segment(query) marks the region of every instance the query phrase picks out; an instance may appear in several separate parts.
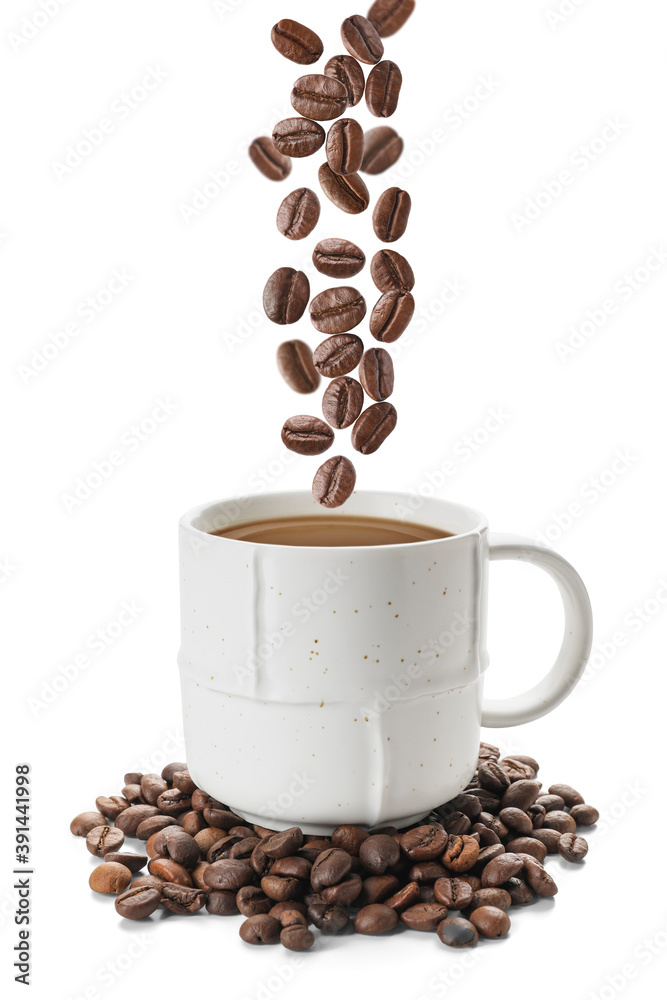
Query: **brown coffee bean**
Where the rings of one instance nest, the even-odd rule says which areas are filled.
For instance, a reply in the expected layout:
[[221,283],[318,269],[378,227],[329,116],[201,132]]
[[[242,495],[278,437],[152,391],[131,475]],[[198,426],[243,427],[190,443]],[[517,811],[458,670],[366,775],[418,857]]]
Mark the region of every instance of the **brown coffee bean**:
[[203,815],[191,809],[189,812],[182,814],[181,818],[182,822],[182,826],[186,833],[190,834],[193,837],[202,830],[208,828]]
[[471,829],[470,835],[475,835],[479,837],[480,847],[483,849],[489,846],[500,845],[500,839],[495,831],[480,822],[474,824]]
[[178,825],[176,817],[170,816],[164,816],[159,814],[147,818],[139,824],[134,835],[136,838],[147,841],[155,834],[168,827]]
[[307,394],[316,391],[320,383],[320,377],[312,362],[312,351],[306,343],[300,340],[291,340],[281,344],[277,351],[277,364],[280,373],[290,388],[301,394]]
[[248,862],[241,860],[224,859],[210,864],[204,873],[204,880],[209,889],[238,891],[243,886],[252,884],[255,873]]
[[162,907],[169,912],[181,915],[191,915],[202,909],[207,901],[207,893],[199,889],[191,888],[178,884],[168,884],[163,885],[161,903]]
[[546,814],[544,807],[536,803],[529,807],[526,812],[530,818],[533,825],[533,829],[540,829],[543,825]]
[[282,901],[294,899],[301,894],[303,884],[301,879],[290,877],[282,877],[271,874],[264,876],[261,880],[261,887],[264,893],[270,898],[275,901]]
[[547,794],[538,796],[535,804],[541,805],[545,810],[547,812],[559,810],[563,810],[565,806],[565,802],[560,796]]
[[341,27],[341,36],[344,44],[349,53],[359,61],[366,64],[377,64],[384,54],[384,46],[378,32],[368,19],[360,15],[354,15],[345,20]]
[[99,812],[89,811],[77,815],[72,821],[70,825],[70,830],[73,835],[77,836],[86,837],[91,831],[97,827],[104,827],[106,824],[105,816]]
[[478,798],[483,810],[492,813],[499,810],[500,806],[500,797],[487,790],[475,787],[470,787],[465,794]]
[[266,284],[263,295],[263,303],[266,314],[271,321],[280,325],[287,325],[295,323],[303,316],[310,297],[310,286],[307,276],[302,272],[289,267],[281,267],[274,272]]
[[333,77],[321,74],[310,74],[301,77],[296,81],[291,93],[291,103],[294,109],[305,118],[317,121],[328,121],[340,116],[347,109],[347,89],[340,81]]
[[112,861],[106,862],[97,866],[91,873],[89,879],[90,888],[97,893],[119,894],[125,891],[131,882],[132,874],[128,868],[121,864]]
[[530,780],[534,778],[537,772],[531,765],[515,757],[508,757],[500,760],[499,764],[504,770],[508,776],[511,782],[524,779]]
[[373,225],[376,236],[385,243],[393,243],[402,237],[406,231],[411,209],[411,199],[409,193],[397,187],[388,188],[380,197],[373,212]]
[[148,860],[147,856],[139,854],[118,852],[110,852],[104,855],[105,863],[115,863],[120,864],[127,868],[131,873],[135,873],[144,868]]
[[385,834],[370,835],[359,847],[359,857],[366,870],[375,875],[381,875],[385,873],[386,869],[396,864],[400,857],[400,848],[393,838]]
[[522,877],[536,894],[542,897],[551,897],[557,894],[558,888],[554,880],[540,863],[527,855],[523,855],[524,863]]
[[384,38],[392,35],[402,28],[415,9],[415,0],[375,0],[368,13],[368,18],[375,27],[379,35]]
[[304,118],[289,118],[278,123],[274,128],[272,139],[274,146],[279,152],[288,157],[299,158],[310,156],[319,150],[324,144],[326,136],[324,128],[317,122]]
[[141,791],[140,783],[133,784],[127,784],[122,788],[121,793],[131,804],[136,804],[143,803],[143,797]]
[[266,856],[274,860],[291,856],[295,854],[303,844],[303,834],[300,828],[296,827],[292,827],[288,829],[271,835],[267,841],[260,846]]
[[597,823],[599,819],[599,811],[594,807],[587,804],[577,804],[571,808],[570,815],[575,821],[578,826],[591,826]]
[[570,862],[578,862],[583,861],[588,852],[588,843],[584,838],[573,833],[566,833],[561,836],[558,848],[561,857]]
[[124,785],[136,784],[140,784],[141,778],[143,777],[143,773],[139,772],[129,772],[125,774],[124,779]]
[[142,919],[151,915],[159,907],[161,899],[161,890],[147,886],[137,886],[133,885],[115,900],[115,907],[118,914],[127,919]]
[[424,931],[432,931],[436,930],[438,923],[447,918],[448,912],[446,906],[439,903],[426,904],[424,903],[418,903],[400,913],[400,920],[409,928],[413,930]]
[[291,451],[304,455],[319,455],[327,451],[334,442],[334,434],[331,428],[322,420],[316,417],[307,415],[297,415],[288,419],[283,426],[281,436],[284,445]]
[[480,865],[486,865],[492,860],[505,853],[505,846],[501,843],[486,846],[480,849],[478,860]]
[[[386,875],[373,876],[363,879],[362,886],[362,891],[357,900],[357,906],[364,906],[383,902],[400,890],[400,882],[396,876],[385,874]],[[410,880],[417,881],[415,878]]]
[[482,883],[480,878],[476,876],[469,873],[459,874],[458,878],[462,881],[469,884],[473,892],[475,892],[482,888]]
[[397,64],[389,60],[384,60],[376,65],[370,72],[366,85],[366,101],[368,109],[375,117],[384,118],[391,117],[397,109],[402,83],[402,74]]
[[392,291],[384,294],[378,301],[373,309],[370,320],[370,331],[374,338],[381,342],[392,343],[399,339],[405,331],[413,318],[415,309],[415,300],[410,292]]
[[345,118],[333,123],[329,131],[326,144],[326,152],[328,164],[332,171],[338,175],[347,175],[356,174],[359,170],[363,161],[364,145],[364,131],[356,120]]
[[510,785],[510,779],[502,767],[497,763],[493,761],[481,763],[478,769],[478,780],[480,787],[488,790],[497,795],[503,795],[505,791]]
[[287,238],[294,241],[301,240],[309,236],[316,226],[319,220],[321,208],[318,196],[310,189],[306,187],[301,187],[292,192],[284,199],[279,208],[276,221],[279,232]]
[[168,790],[169,785],[159,774],[148,774],[144,774],[141,780],[141,790],[144,800],[150,805],[156,806],[159,797],[162,793]]
[[195,887],[208,892],[208,887],[204,881],[203,876],[205,871],[208,867],[209,863],[206,861],[200,861],[195,866],[190,873],[193,884]]
[[124,796],[120,795],[108,796],[99,796],[96,800],[96,806],[107,819],[114,821],[122,811],[129,807],[130,803]]
[[356,873],[352,873],[347,878],[335,885],[325,887],[321,889],[322,900],[328,904],[339,905],[345,906],[354,903],[358,898],[362,890],[362,883],[361,876]]
[[189,888],[193,886],[192,879],[189,872],[185,867],[170,859],[161,857],[153,857],[148,864],[148,869],[151,875],[155,875],[163,879],[167,882],[177,884]]
[[532,837],[521,837],[511,840],[506,846],[508,852],[519,854],[525,853],[530,855],[541,863],[543,862],[548,852],[545,844],[531,836]]
[[512,901],[510,893],[504,888],[496,887],[498,888],[482,888],[475,891],[472,896],[467,909],[471,912],[482,906],[494,906],[500,909],[505,910],[511,906]]
[[359,214],[365,211],[370,203],[370,195],[366,184],[358,173],[353,173],[345,176],[335,173],[327,162],[319,168],[318,177],[321,187],[325,194],[336,207],[349,214]]
[[89,852],[95,856],[102,857],[109,853],[117,851],[122,847],[125,838],[123,832],[116,827],[110,827],[106,825],[101,825],[90,830],[86,837],[86,845]]
[[132,888],[146,887],[155,888],[161,892],[162,885],[165,883],[165,880],[157,876],[151,875],[142,875],[132,881]]
[[162,779],[166,781],[171,786],[173,782],[173,777],[176,772],[188,771],[188,766],[186,762],[170,762],[163,767],[161,774]]
[[416,880],[408,883],[396,893],[384,901],[384,905],[388,906],[400,913],[402,911],[421,902],[420,897],[420,887]]
[[450,909],[459,910],[465,909],[470,903],[473,895],[473,891],[470,885],[466,882],[459,878],[450,878],[444,877],[436,880],[433,886],[434,894],[437,901]]
[[505,936],[509,932],[511,924],[510,919],[504,911],[494,906],[482,906],[475,910],[470,915],[470,921],[481,935],[486,938],[496,938]]
[[221,860],[230,858],[230,853],[234,846],[240,842],[240,838],[228,835],[222,838],[210,847],[206,855],[206,860],[210,863],[214,863]]
[[398,913],[393,909],[381,903],[376,903],[363,906],[357,914],[354,921],[354,928],[357,933],[369,935],[374,935],[388,932],[398,925],[399,918]]
[[534,894],[531,888],[521,879],[514,877],[506,882],[503,887],[509,894],[511,899],[512,905],[525,905],[531,902],[534,898]]
[[203,813],[204,809],[210,804],[212,804],[214,800],[208,794],[198,787],[192,795],[192,806],[193,810]]
[[532,839],[538,840],[546,846],[548,854],[554,854],[558,852],[558,847],[560,840],[561,834],[558,830],[546,829],[543,828],[538,830],[533,830]]
[[515,807],[524,810],[535,803],[540,791],[540,785],[537,781],[531,780],[520,780],[511,784],[504,793],[501,802],[501,808]]
[[115,822],[115,827],[121,830],[124,835],[130,837],[135,837],[140,823],[146,819],[159,815],[159,807],[146,804],[131,805],[131,806],[120,813]]
[[508,828],[513,830],[523,836],[529,837],[533,827],[532,821],[526,812],[515,807],[508,807],[501,810],[499,814],[499,818]]
[[324,69],[325,75],[335,78],[346,87],[348,106],[356,106],[360,101],[364,93],[365,81],[363,70],[356,59],[348,55],[339,55],[331,58],[327,63]]
[[247,917],[268,913],[275,904],[258,886],[249,885],[240,888],[237,893],[235,899],[235,906],[241,914]]
[[403,853],[413,861],[424,861],[433,860],[442,854],[448,844],[448,836],[442,826],[430,824],[411,828],[400,837],[400,847]]
[[292,877],[300,879],[310,880],[313,864],[303,856],[294,856],[292,857],[282,858],[274,861],[271,871],[271,875]]
[[374,348],[366,351],[363,356],[359,368],[359,377],[366,393],[370,398],[378,402],[382,402],[392,395],[394,388],[394,368],[391,356],[384,348]]
[[359,827],[351,825],[339,825],[333,832],[331,836],[332,846],[337,847],[345,851],[352,856],[358,857],[359,849],[362,842],[369,837],[368,832]]
[[393,128],[386,126],[379,126],[365,132],[364,141],[364,156],[361,168],[363,172],[373,175],[377,175],[392,167],[401,157],[404,147],[404,141]]
[[444,865],[432,861],[427,862],[419,862],[411,867],[408,873],[408,878],[415,881],[422,883],[434,882],[441,878],[448,877],[450,873],[445,869]]
[[335,935],[341,932],[347,925],[349,921],[349,914],[341,906],[323,903],[313,903],[308,908],[308,917],[317,928],[327,935]]
[[164,813],[168,815],[179,815],[190,810],[191,806],[191,796],[177,788],[172,788],[161,793],[157,800],[157,807]]
[[394,291],[401,292],[410,292],[415,286],[415,277],[412,268],[407,260],[402,255],[395,251],[382,248],[373,258],[371,262],[371,277],[379,291],[386,293]]
[[347,374],[354,370],[358,365],[363,354],[363,344],[359,336],[349,333],[332,336],[317,347],[313,354],[313,361],[318,372],[328,378],[332,378]]
[[279,940],[282,929],[280,922],[267,914],[261,914],[248,918],[241,926],[239,932],[240,936],[245,943],[256,945],[276,943]]
[[245,821],[219,803],[212,800],[205,806],[203,811],[205,819],[210,825],[221,829],[225,832],[238,825],[244,825]]
[[208,897],[206,903],[206,908],[208,913],[214,915],[222,915],[224,916],[237,914],[239,911],[237,904],[237,893],[231,890],[214,890],[208,892]]
[[256,837],[247,837],[233,845],[229,853],[229,857],[233,859],[247,859],[249,860],[255,847],[260,843],[260,838]]
[[314,936],[307,926],[296,923],[282,929],[280,935],[280,943],[289,950],[299,952],[307,950],[314,944],[315,940]]
[[478,941],[478,932],[474,925],[467,920],[461,917],[456,917],[452,918],[447,918],[438,924],[436,930],[438,936],[443,944],[456,948],[462,948],[475,946]]
[[280,921],[284,913],[292,911],[297,911],[303,918],[307,920],[307,907],[304,902],[291,900],[293,901],[285,901],[274,904],[268,914]]
[[576,805],[581,805],[585,804],[585,800],[581,794],[569,784],[564,784],[560,783],[551,785],[548,790],[550,794],[560,796],[567,807],[572,807]]
[[316,891],[329,886],[335,885],[344,880],[351,870],[351,856],[343,850],[336,848],[331,848],[320,854],[313,866],[310,877],[311,884]]
[[355,422],[352,432],[351,442],[354,449],[365,455],[373,454],[378,450],[395,428],[397,421],[397,411],[391,403],[382,402],[374,404],[366,409]]
[[199,848],[202,857],[206,857],[211,847],[225,836],[225,831],[214,827],[208,827],[193,836]]
[[472,825],[468,816],[460,811],[456,811],[448,815],[443,818],[443,825],[448,834],[452,834],[458,836],[470,833]]
[[364,253],[353,243],[346,240],[333,238],[321,241],[315,248],[313,255],[313,262],[316,269],[321,273],[333,278],[343,280],[354,276],[364,269],[366,259]]
[[293,62],[304,65],[309,65],[318,61],[322,55],[324,50],[323,42],[313,30],[294,20],[287,18],[282,19],[273,26],[271,33],[271,39],[274,46],[280,54]]
[[195,839],[178,826],[167,827],[167,828],[159,834],[154,846],[158,855],[164,857],[169,858],[189,869],[194,867],[201,859],[201,853],[200,848]]
[[465,872],[471,869],[477,861],[479,854],[479,845],[474,839],[466,835],[462,836],[450,835],[442,859],[445,866],[449,869],[456,872]]
[[482,886],[486,888],[494,888],[500,886],[514,876],[519,875],[524,867],[524,861],[519,855],[506,852],[488,863],[485,867],[482,873]]
[[366,314],[366,303],[364,298],[358,290],[349,286],[340,286],[325,290],[316,296],[310,304],[310,316],[312,324],[319,332],[331,335],[345,333],[358,326]]
[[328,509],[332,509],[342,506],[354,491],[356,483],[356,471],[352,463],[344,456],[336,456],[322,465],[315,475],[313,482],[312,492],[316,501]]
[[574,833],[576,830],[576,821],[570,814],[564,811],[555,810],[547,813],[544,820],[542,829],[552,829],[556,830],[562,834],[569,833]]
[[292,168],[291,160],[276,148],[271,137],[263,136],[255,139],[250,145],[248,151],[251,161],[258,170],[268,179],[274,181],[282,181],[288,176]]
[[327,388],[323,396],[322,409],[324,417],[332,427],[339,429],[347,428],[355,422],[362,410],[364,397],[362,387],[355,379],[348,376],[343,376],[333,380]]
[[430,903],[437,902],[432,884],[427,885],[420,885],[419,890],[419,896],[416,902],[425,903]]

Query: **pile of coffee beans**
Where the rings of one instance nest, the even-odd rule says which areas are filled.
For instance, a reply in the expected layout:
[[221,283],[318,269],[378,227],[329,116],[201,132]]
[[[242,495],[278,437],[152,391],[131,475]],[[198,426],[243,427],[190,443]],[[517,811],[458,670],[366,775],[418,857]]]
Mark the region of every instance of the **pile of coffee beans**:
[[[482,742],[476,773],[461,795],[434,810],[426,820],[402,831],[390,826],[370,831],[342,824],[328,838],[304,834],[298,826],[279,832],[246,822],[194,784],[184,763],[171,763],[159,774],[127,773],[121,794],[96,799],[97,811],[80,813],[71,823],[71,833],[85,838],[89,853],[104,860],[90,873],[90,889],[116,896],[116,912],[126,919],[145,919],[161,908],[175,914],[190,915],[204,909],[214,915],[243,914],[240,937],[249,944],[281,943],[290,950],[305,951],[316,942],[312,927],[327,936],[352,931],[368,935],[384,934],[401,924],[412,930],[434,931],[443,944],[457,948],[474,946],[480,938],[504,937],[510,929],[509,910],[558,893],[556,883],[543,864],[550,853],[577,864],[587,856],[588,843],[576,830],[596,824],[600,814],[569,784],[555,784],[544,790],[537,761],[523,754],[502,758],[498,748]],[[126,837],[145,841],[145,854],[121,851]]]
[[[323,148],[327,160],[318,167],[318,185],[329,200],[345,214],[363,214],[374,200],[360,172],[377,176],[394,165],[403,153],[403,141],[394,129],[385,124],[364,132],[358,121],[345,115],[365,97],[368,110],[375,118],[388,119],[397,111],[403,78],[397,63],[384,58],[384,39],[401,29],[415,9],[415,0],[375,0],[366,17],[354,14],[343,22],[340,35],[347,53],[330,57],[322,73],[308,72],[294,82],[290,99],[297,116],[278,122],[271,136],[260,136],[250,144],[249,154],[257,169],[271,181],[282,181],[291,174],[293,160],[313,155]],[[365,297],[352,285],[336,285],[313,296],[307,274],[289,266],[280,266],[267,281],[262,302],[268,319],[281,326],[297,323],[308,312],[314,329],[328,338],[313,350],[300,338],[282,342],[277,351],[278,370],[292,390],[302,394],[317,392],[322,378],[330,380],[322,401],[323,420],[311,415],[297,415],[286,420],[281,436],[286,448],[305,456],[320,455],[334,445],[335,432],[351,427],[351,447],[364,456],[376,452],[397,425],[397,410],[388,400],[394,389],[393,357],[384,349],[366,349],[360,336],[349,331],[357,329],[368,313]],[[370,314],[369,331],[378,342],[393,343],[405,332],[414,314],[414,274],[407,260],[394,250],[382,249],[373,256],[370,274],[381,295]],[[297,188],[284,198],[277,211],[277,230],[291,242],[309,238],[319,223],[321,206],[317,193],[307,186]],[[329,237],[317,242],[312,257],[316,272],[334,280],[347,281],[362,271],[367,261],[364,251],[343,237]],[[325,46],[314,30],[291,19],[282,19],[271,29],[272,44],[283,57],[309,68],[323,56]],[[318,502],[329,509],[343,505],[356,487],[356,470],[350,459],[340,455],[325,462],[314,476],[313,493]],[[392,244],[405,234],[411,210],[410,194],[391,186],[374,201],[372,229],[378,241]],[[371,66],[366,80],[362,64]],[[372,403],[364,410],[365,394]],[[359,367],[358,380],[351,375]]]

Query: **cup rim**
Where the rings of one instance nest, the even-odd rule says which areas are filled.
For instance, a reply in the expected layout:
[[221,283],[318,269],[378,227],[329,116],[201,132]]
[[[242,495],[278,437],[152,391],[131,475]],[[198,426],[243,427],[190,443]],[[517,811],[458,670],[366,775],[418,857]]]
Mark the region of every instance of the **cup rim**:
[[[314,501],[310,490],[284,490],[232,496],[197,505],[181,516],[179,523],[180,529],[214,540],[213,544],[231,544],[249,546],[262,550],[281,550],[305,552],[312,551],[322,552],[331,550],[332,546],[295,545],[253,541],[229,538],[196,525],[195,521],[210,512],[233,504],[245,508],[254,501],[285,502],[292,498],[302,502],[309,498],[313,503],[313,513],[321,512],[322,516],[346,516],[346,507],[330,510],[323,508]],[[447,537],[376,545],[335,546],[338,551],[396,550],[451,543],[464,538],[485,533],[488,529],[488,519],[477,509],[464,504],[437,497],[422,498],[417,496],[420,506],[414,515],[428,507],[449,508],[463,518],[475,522],[464,531],[455,531]],[[373,497],[385,502],[408,503],[415,500],[416,495],[401,491],[359,490],[352,495],[368,498]],[[245,520],[241,516],[236,523],[241,526]],[[407,517],[406,522],[410,521],[412,517]],[[431,523],[425,519],[424,524]]]

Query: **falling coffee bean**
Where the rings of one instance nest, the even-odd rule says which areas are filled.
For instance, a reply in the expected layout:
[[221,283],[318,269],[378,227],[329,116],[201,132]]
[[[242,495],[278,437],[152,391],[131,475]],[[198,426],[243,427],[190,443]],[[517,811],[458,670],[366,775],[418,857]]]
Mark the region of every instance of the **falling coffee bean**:
[[414,288],[415,278],[413,270],[406,258],[394,250],[382,249],[376,253],[372,259],[370,269],[372,279],[380,292],[385,293],[393,291],[410,292]]
[[353,15],[345,20],[341,27],[341,37],[348,52],[360,62],[373,65],[379,62],[384,53],[384,46],[378,32],[368,19],[360,15]]
[[301,394],[307,394],[316,391],[320,383],[320,376],[313,363],[311,348],[302,340],[291,340],[281,344],[277,351],[277,361],[279,372],[291,389]]
[[311,189],[304,187],[291,192],[282,202],[277,214],[277,227],[280,233],[291,240],[301,240],[309,236],[317,225],[320,215],[320,202],[318,197]]
[[360,414],[363,407],[364,392],[361,385],[355,379],[348,376],[333,379],[325,391],[322,402],[322,410],[325,418],[331,426],[337,429],[344,429],[352,425]]
[[389,37],[401,29],[414,11],[416,4],[416,0],[375,0],[368,13],[368,18],[374,26],[381,37]]
[[137,920],[148,917],[159,907],[162,895],[160,890],[147,886],[132,886],[115,900],[115,907],[119,915],[127,919]]
[[328,289],[316,296],[310,304],[310,316],[312,324],[319,332],[330,335],[346,333],[359,325],[365,316],[367,310],[365,299],[357,289],[349,286],[341,286]]
[[331,58],[327,63],[324,69],[325,75],[335,78],[345,86],[347,93],[348,107],[356,106],[360,101],[364,93],[365,81],[363,70],[358,61],[350,55],[339,55]]
[[270,277],[264,289],[263,298],[264,309],[269,319],[280,325],[287,325],[295,323],[303,316],[310,297],[310,287],[308,279],[304,273],[289,267],[281,267]]
[[309,65],[317,62],[323,53],[324,47],[321,39],[313,30],[292,19],[282,19],[272,28],[271,37],[274,46],[280,54],[293,62],[303,65]]
[[321,273],[335,279],[346,280],[358,274],[365,267],[366,257],[362,250],[353,243],[343,239],[332,238],[323,240],[317,244],[313,253],[313,262],[316,269]]
[[339,175],[332,170],[328,163],[323,163],[319,170],[318,176],[321,187],[327,197],[340,209],[349,214],[359,214],[365,211],[370,203],[370,196],[367,186],[359,174]]
[[330,448],[334,440],[334,434],[330,426],[315,416],[300,415],[289,418],[284,424],[281,435],[283,443],[289,450],[304,455],[320,455]]
[[273,142],[278,151],[287,157],[298,158],[310,156],[316,152],[323,146],[326,136],[324,128],[317,122],[304,118],[289,118],[280,122],[275,126],[272,137]]
[[345,85],[333,77],[321,74],[310,74],[300,78],[295,82],[291,95],[291,103],[294,109],[305,118],[317,121],[328,121],[338,117],[347,109],[347,91]]
[[274,181],[282,181],[288,176],[292,168],[291,160],[277,149],[270,137],[261,136],[255,139],[250,145],[248,150],[251,161],[260,172],[268,179]]
[[333,172],[338,175],[348,175],[357,173],[361,167],[364,151],[364,131],[355,119],[344,118],[334,122],[329,131],[326,143],[326,152],[328,164]]
[[[397,422],[397,412],[393,405],[387,402],[381,402],[371,406],[364,411],[355,423],[352,433],[352,447],[366,456],[377,451],[394,429]],[[366,843],[365,841],[362,850]]]
[[352,463],[345,456],[337,456],[324,463],[317,472],[314,478],[312,492],[316,501],[326,508],[332,509],[342,506],[349,498],[354,491],[356,480],[356,472]]
[[394,114],[397,108],[402,84],[402,74],[397,64],[389,60],[384,60],[376,65],[370,72],[366,85],[366,101],[368,109],[375,117],[388,118]]
[[394,388],[394,368],[392,359],[389,353],[383,348],[372,348],[365,352],[359,365],[359,377],[364,390],[369,397],[377,402],[382,402],[392,395]]
[[403,152],[404,146],[404,141],[393,128],[386,126],[380,126],[365,132],[364,141],[364,156],[361,167],[363,172],[373,175],[380,174],[393,166],[399,159]]
[[370,322],[370,330],[375,339],[390,344],[400,338],[407,328],[413,318],[415,309],[415,300],[410,292],[392,291],[384,294],[378,301],[372,311]]
[[403,236],[406,230],[411,209],[411,199],[409,193],[397,187],[388,188],[380,197],[373,212],[373,225],[376,236],[385,243],[395,242]]

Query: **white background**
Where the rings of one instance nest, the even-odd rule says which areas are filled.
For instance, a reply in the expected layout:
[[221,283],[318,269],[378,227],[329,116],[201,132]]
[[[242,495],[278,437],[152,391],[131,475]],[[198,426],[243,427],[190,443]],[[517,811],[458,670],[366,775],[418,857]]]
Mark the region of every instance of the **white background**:
[[[548,862],[562,889],[557,899],[515,914],[509,939],[454,953],[426,934],[324,940],[302,959],[277,948],[249,950],[238,938],[238,919],[153,919],[148,928],[119,922],[110,899],[92,896],[86,883],[93,860],[67,830],[71,816],[120,788],[125,770],[156,770],[180,756],[176,522],[196,502],[256,489],[308,488],[315,467],[310,460],[287,461],[278,436],[284,418],[300,407],[273,369],[280,334],[257,310],[264,282],[276,266],[301,264],[315,242],[287,243],[273,226],[277,205],[290,188],[314,181],[320,156],[296,164],[289,182],[273,185],[257,173],[243,153],[249,141],[289,112],[289,89],[299,70],[272,50],[269,28],[282,15],[310,23],[324,38],[327,58],[342,51],[337,25],[353,11],[335,2],[248,0],[70,0],[45,19],[36,0],[4,0],[0,14],[1,135],[0,270],[4,357],[0,388],[4,416],[0,607],[4,626],[4,783],[24,759],[33,764],[34,997],[140,997],[150,990],[223,992],[231,998],[333,996],[342,990],[413,999],[474,996],[485,988],[510,998],[517,980],[546,997],[656,997],[664,974],[665,910],[653,883],[656,841],[639,839],[663,805],[661,748],[667,555],[664,544],[664,314],[667,259],[664,20],[655,2],[611,0],[419,0],[415,16],[385,47],[406,78],[395,125],[407,140],[404,178],[415,203],[408,233],[399,246],[417,271],[418,322],[396,349],[398,430],[378,455],[359,462],[359,487],[418,490],[449,461],[457,467],[438,494],[484,509],[493,528],[545,538],[578,567],[590,590],[596,617],[596,651],[581,687],[547,720],[485,737],[540,759],[545,783],[562,780],[578,785],[602,813],[585,866]],[[517,692],[548,666],[561,628],[556,591],[535,570],[492,567],[489,692]],[[12,808],[3,808],[0,881],[2,979],[12,974]],[[317,236],[345,235],[375,253],[369,217],[346,218],[326,203]],[[123,461],[85,500],[69,505],[65,497],[116,449]],[[100,654],[90,649],[90,635],[112,627],[124,601],[137,607],[135,620]],[[104,117],[113,128],[77,166],[57,167]],[[172,413],[139,441],[134,430],[165,399]],[[154,89],[129,111],[125,99],[151,71]],[[114,270],[125,274],[126,287],[104,304]],[[208,189],[197,215],[188,210],[214,172],[223,180]],[[585,324],[585,334],[567,356],[558,350]],[[101,310],[90,323],[85,301],[90,295]],[[374,200],[390,181],[369,179]],[[305,318],[295,333],[317,342]],[[68,682],[53,683],[83,653]],[[374,301],[367,271],[358,285]],[[503,417],[484,429],[491,410]]]

